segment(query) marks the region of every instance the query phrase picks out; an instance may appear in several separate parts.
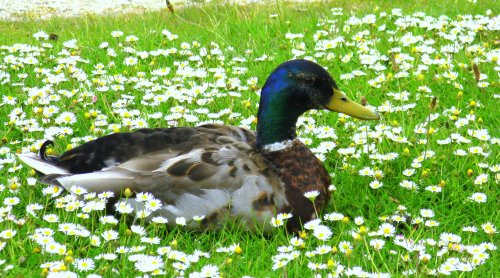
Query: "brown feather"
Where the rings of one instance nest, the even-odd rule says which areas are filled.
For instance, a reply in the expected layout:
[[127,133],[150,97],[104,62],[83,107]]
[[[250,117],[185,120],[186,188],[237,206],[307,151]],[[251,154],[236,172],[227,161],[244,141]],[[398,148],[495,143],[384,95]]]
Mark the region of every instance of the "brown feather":
[[264,155],[274,166],[279,176],[285,185],[285,194],[290,206],[283,208],[281,212],[291,212],[293,216],[287,223],[287,228],[292,231],[300,231],[302,225],[315,217],[315,211],[312,202],[304,196],[304,193],[316,190],[321,194],[315,199],[315,205],[318,210],[322,209],[329,199],[330,195],[328,190],[331,180],[327,171],[319,159],[299,140],[295,140],[292,146],[283,150],[269,153],[264,153]]

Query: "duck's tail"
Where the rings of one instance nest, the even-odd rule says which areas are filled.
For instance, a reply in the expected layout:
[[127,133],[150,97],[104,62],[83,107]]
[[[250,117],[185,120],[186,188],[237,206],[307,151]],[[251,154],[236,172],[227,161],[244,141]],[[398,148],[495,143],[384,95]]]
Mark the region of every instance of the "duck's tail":
[[58,161],[58,157],[56,156],[47,156],[46,152],[48,146],[54,145],[54,142],[51,140],[46,140],[42,145],[40,148],[39,155],[40,159],[51,163],[55,163]]
[[46,141],[41,147],[39,155],[29,153],[23,154],[18,154],[19,159],[24,163],[37,171],[40,175],[40,182],[45,184],[61,186],[68,189],[75,185],[82,186],[88,190],[96,192],[109,191],[120,192],[129,186],[134,184],[135,175],[127,175],[127,172],[119,171],[96,172],[80,174],[75,174],[57,165],[58,157],[50,156],[46,156],[46,149],[52,142]]
[[71,174],[69,171],[63,168],[56,165],[57,157],[53,158],[54,157],[47,157],[45,154],[45,149],[42,153],[42,149],[39,156],[32,154],[18,154],[19,159],[24,163],[44,175],[50,175],[54,174],[63,175],[67,175]]
[[19,154],[18,156],[20,160],[35,170],[40,176],[40,182],[45,184],[61,186],[57,179],[65,176],[72,175],[69,171],[57,165],[58,157],[56,156],[47,156],[46,151],[47,151],[47,147],[54,144],[52,140],[46,140],[42,145],[38,156],[34,154]]

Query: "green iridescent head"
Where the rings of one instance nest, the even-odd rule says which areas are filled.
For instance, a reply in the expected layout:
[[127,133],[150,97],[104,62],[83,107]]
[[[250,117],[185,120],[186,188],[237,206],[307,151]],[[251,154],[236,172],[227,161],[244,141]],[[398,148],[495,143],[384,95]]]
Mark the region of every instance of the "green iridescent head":
[[328,72],[321,66],[313,62],[305,60],[292,60],[281,64],[273,71],[266,81],[262,89],[259,109],[258,113],[257,136],[257,144],[260,146],[294,139],[296,136],[295,128],[298,117],[305,112],[311,109],[325,109],[344,113],[360,119],[373,120],[379,119],[379,115],[375,112],[348,99],[338,88],[335,82]]

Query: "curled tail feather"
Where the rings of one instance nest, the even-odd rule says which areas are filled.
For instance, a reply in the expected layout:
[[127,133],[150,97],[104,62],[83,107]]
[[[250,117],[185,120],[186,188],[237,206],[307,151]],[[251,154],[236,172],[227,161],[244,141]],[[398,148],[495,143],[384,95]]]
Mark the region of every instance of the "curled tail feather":
[[47,156],[46,152],[48,147],[55,144],[54,143],[52,140],[46,140],[42,145],[40,149],[39,155],[41,160],[44,161],[53,163],[58,161],[58,158],[55,156]]

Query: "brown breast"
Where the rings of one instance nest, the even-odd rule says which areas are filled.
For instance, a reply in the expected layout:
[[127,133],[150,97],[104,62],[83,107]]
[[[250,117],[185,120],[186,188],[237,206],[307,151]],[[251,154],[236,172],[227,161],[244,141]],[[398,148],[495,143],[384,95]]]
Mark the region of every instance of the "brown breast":
[[321,194],[316,198],[315,203],[316,208],[319,213],[330,198],[328,188],[331,182],[329,174],[319,159],[310,151],[308,147],[298,140],[295,140],[291,146],[283,150],[265,153],[263,154],[276,168],[278,174],[286,187],[285,195],[290,205],[284,208],[279,212],[291,212],[293,217],[288,220],[287,229],[293,232],[297,232],[301,230],[301,226],[308,221],[315,218],[315,210],[311,201],[304,196],[304,193],[316,190]]

